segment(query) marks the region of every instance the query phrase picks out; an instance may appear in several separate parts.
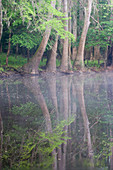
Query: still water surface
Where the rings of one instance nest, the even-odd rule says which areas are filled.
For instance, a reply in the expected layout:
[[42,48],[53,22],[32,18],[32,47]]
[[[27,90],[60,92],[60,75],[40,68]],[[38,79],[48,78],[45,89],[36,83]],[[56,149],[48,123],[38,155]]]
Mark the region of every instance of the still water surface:
[[41,170],[113,170],[113,73],[104,73],[98,74],[92,73],[94,74],[80,75],[58,75],[60,76],[47,75],[44,77],[19,77],[2,80],[0,80],[0,169],[4,169]]

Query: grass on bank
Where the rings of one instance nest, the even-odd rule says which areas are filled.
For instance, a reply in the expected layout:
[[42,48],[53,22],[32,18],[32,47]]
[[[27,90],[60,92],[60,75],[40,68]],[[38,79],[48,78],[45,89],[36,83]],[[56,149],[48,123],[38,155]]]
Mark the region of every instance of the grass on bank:
[[[27,59],[23,57],[20,55],[11,54],[8,58],[8,66],[10,66],[15,68],[22,67],[26,62],[27,64]],[[4,53],[0,53],[0,64],[1,66],[6,65],[6,55],[8,54]]]
[[[27,64],[27,58],[26,58],[21,55],[19,55],[11,54],[8,58],[8,62],[9,60],[8,65],[10,67],[18,68],[22,67],[26,62]],[[98,64],[98,60],[90,61],[89,59],[88,62],[86,60],[85,63],[86,67],[95,67],[99,68],[102,63],[103,63],[103,60],[100,60],[100,64]],[[2,72],[5,70],[1,67],[5,65],[6,65],[6,55],[8,54],[4,53],[0,53],[0,67],[1,65],[0,70],[0,72]],[[45,59],[41,60],[39,67],[39,69],[44,68],[46,66],[47,58],[43,58]],[[58,58],[56,61],[56,66],[59,67],[60,65],[60,61]],[[73,60],[72,63],[73,65]]]
[[105,61],[101,60],[100,61],[98,64],[98,60],[87,60],[89,61],[85,60],[85,63],[86,67],[95,67],[100,68],[101,64],[105,63],[103,62]]

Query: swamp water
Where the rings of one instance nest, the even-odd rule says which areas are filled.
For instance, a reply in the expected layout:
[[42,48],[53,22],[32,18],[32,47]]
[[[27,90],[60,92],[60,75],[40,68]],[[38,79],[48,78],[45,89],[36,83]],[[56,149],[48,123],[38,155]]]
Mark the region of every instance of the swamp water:
[[98,74],[92,73],[94,74],[80,75],[66,75],[54,76],[46,75],[46,77],[20,77],[0,80],[0,169],[8,170],[10,169],[15,170],[19,169],[26,170],[99,170],[113,170],[113,73],[104,73]]

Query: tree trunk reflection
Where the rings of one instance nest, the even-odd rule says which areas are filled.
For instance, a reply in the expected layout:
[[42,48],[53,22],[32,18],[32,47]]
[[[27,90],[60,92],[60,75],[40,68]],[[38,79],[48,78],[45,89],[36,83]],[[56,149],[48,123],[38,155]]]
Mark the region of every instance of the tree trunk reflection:
[[82,116],[84,125],[84,138],[86,142],[87,140],[88,152],[88,157],[91,158],[92,162],[93,160],[93,152],[91,140],[91,136],[90,132],[89,123],[88,117],[86,111],[85,101],[84,96],[84,80],[82,76],[81,78],[81,82],[80,80],[76,87],[77,91],[78,99],[79,103]]
[[51,76],[51,79],[47,79],[48,84],[46,85],[48,85],[51,98],[53,106],[54,106],[56,114],[56,119],[59,120],[59,114],[58,109],[58,105],[56,93],[56,77],[55,76]]
[[1,112],[0,110],[0,169],[2,169],[2,151],[3,137],[3,124]]
[[49,112],[44,98],[40,89],[40,86],[39,86],[37,77],[33,77],[29,79],[25,79],[24,82],[24,84],[27,86],[34,95],[34,96],[39,104],[44,116],[46,121],[46,125],[47,131],[51,132],[52,130],[51,121]]
[[[30,90],[34,95],[34,96],[36,99],[38,103],[39,104],[44,116],[45,120],[46,120],[46,124],[47,132],[51,132],[52,134],[52,127],[50,115],[48,109],[43,95],[40,89],[39,82],[38,84],[38,79],[35,77],[33,77],[28,81],[25,80],[24,82],[25,84]],[[54,149],[52,153],[52,156],[54,156],[53,170],[57,170],[57,158],[56,149]],[[53,102],[55,105],[57,111],[57,105],[55,92],[56,88],[55,87],[56,85],[54,81],[53,91],[51,91],[54,96],[53,98]]]

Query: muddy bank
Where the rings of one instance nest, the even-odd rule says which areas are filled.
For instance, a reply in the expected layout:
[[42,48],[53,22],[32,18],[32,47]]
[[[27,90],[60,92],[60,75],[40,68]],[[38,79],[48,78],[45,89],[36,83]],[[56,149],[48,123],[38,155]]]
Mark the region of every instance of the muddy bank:
[[84,68],[84,70],[78,70],[70,71],[72,70],[68,71],[57,69],[57,71],[55,72],[51,72],[44,70],[38,72],[40,73],[36,74],[29,74],[22,71],[18,70],[14,68],[8,68],[7,70],[3,71],[0,72],[0,78],[5,78],[9,77],[10,79],[10,77],[21,76],[44,76],[48,75],[46,76],[53,75],[60,75],[64,74],[65,75],[78,74],[76,75],[81,74],[88,74],[97,73],[101,73],[105,72],[105,73],[109,72],[113,72],[113,67],[101,68],[91,67],[93,68]]

